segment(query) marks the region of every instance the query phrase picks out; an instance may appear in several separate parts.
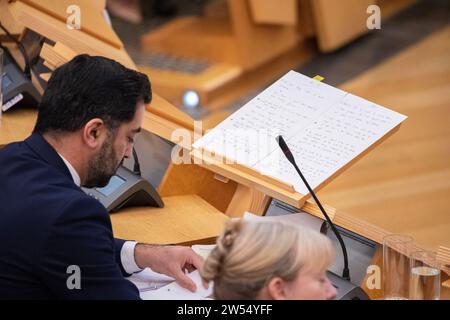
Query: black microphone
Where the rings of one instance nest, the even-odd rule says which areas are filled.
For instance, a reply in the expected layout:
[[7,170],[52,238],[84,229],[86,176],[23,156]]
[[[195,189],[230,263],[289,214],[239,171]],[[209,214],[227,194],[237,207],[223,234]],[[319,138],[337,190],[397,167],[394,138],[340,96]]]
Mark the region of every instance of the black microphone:
[[140,165],[137,153],[134,147],[133,146],[132,153],[133,151],[134,165],[133,171],[136,175],[141,176],[141,172]]
[[288,160],[295,168],[297,172],[300,176],[303,182],[312,196],[314,200],[323,214],[339,242],[342,249],[344,261],[343,275],[342,276],[344,279],[350,281],[350,274],[348,264],[348,257],[346,248],[343,240],[340,234],[326,212],[319,200],[301,172],[299,168],[296,163],[293,155],[282,136],[280,134],[276,139],[282,151]]

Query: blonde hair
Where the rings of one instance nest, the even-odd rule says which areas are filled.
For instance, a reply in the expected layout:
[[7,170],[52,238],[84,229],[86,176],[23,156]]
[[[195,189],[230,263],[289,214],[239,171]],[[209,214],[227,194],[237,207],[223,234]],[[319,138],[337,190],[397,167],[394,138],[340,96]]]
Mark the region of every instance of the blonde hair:
[[217,245],[208,257],[200,273],[203,279],[214,282],[213,294],[215,299],[255,299],[261,290],[276,276],[288,282],[294,281],[300,270],[315,270],[323,273],[331,263],[334,257],[334,248],[330,240],[318,232],[279,222],[251,222],[240,219],[229,222],[224,231],[217,241]]

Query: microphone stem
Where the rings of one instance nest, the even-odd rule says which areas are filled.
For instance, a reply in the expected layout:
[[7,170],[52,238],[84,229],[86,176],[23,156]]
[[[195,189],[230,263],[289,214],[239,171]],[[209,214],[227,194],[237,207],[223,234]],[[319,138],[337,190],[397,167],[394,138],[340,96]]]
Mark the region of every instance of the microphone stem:
[[133,147],[132,151],[134,160],[134,166],[133,170],[136,175],[141,176],[141,171],[138,156],[136,151],[134,147]]
[[339,242],[342,249],[344,261],[344,266],[343,273],[342,277],[346,280],[350,281],[350,277],[348,263],[348,257],[346,248],[342,238],[340,234],[337,230],[334,224],[331,220],[320,202],[304,177],[297,165],[295,161],[294,160],[293,164],[297,172],[306,186],[308,190],[324,216],[331,228]]

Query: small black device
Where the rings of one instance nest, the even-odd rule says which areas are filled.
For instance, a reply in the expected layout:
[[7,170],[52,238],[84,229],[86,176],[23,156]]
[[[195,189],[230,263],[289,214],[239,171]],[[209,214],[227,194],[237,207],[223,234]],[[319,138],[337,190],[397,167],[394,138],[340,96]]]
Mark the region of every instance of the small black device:
[[145,179],[121,165],[116,173],[110,180],[107,186],[100,188],[82,188],[86,193],[99,201],[104,205],[108,212],[116,212],[125,207],[134,206],[141,206],[164,207],[164,203],[155,188]]
[[335,300],[369,300],[369,298],[362,288],[353,284],[349,281],[342,278],[332,272],[327,271],[327,275],[331,282],[336,289],[337,293]]
[[116,212],[125,207],[136,206],[141,206],[164,207],[164,204],[160,196],[154,187],[146,180],[142,178],[138,156],[134,147],[133,149],[134,167],[132,171],[123,166],[120,166],[116,173],[105,187],[97,188],[82,188],[86,193],[101,202],[110,213]]
[[2,109],[4,113],[14,106],[16,107],[25,106],[37,107],[41,99],[41,96],[28,77],[26,77],[24,73],[9,53],[8,50],[4,50],[4,66],[3,68],[4,72],[2,76],[3,104]]

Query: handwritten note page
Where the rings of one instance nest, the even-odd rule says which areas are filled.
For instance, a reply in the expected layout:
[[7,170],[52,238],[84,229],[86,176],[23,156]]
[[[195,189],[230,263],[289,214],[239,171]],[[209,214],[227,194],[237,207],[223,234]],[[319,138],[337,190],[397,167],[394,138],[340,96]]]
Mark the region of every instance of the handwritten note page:
[[245,165],[251,167],[264,158],[277,147],[275,137],[281,134],[287,139],[316,119],[340,99],[345,96],[345,92],[291,71],[230,116],[201,139],[194,144],[194,148],[200,148],[208,150]]
[[[292,166],[280,151],[275,139],[279,134],[283,135],[305,177],[313,189],[326,180],[337,171],[406,119],[405,116],[376,104],[302,75],[291,71],[194,144],[194,148],[203,148],[225,156],[261,172],[293,185],[296,191],[302,194],[308,194],[307,189]],[[253,130],[261,132],[265,130],[269,133],[262,139],[245,139],[245,133]]]

